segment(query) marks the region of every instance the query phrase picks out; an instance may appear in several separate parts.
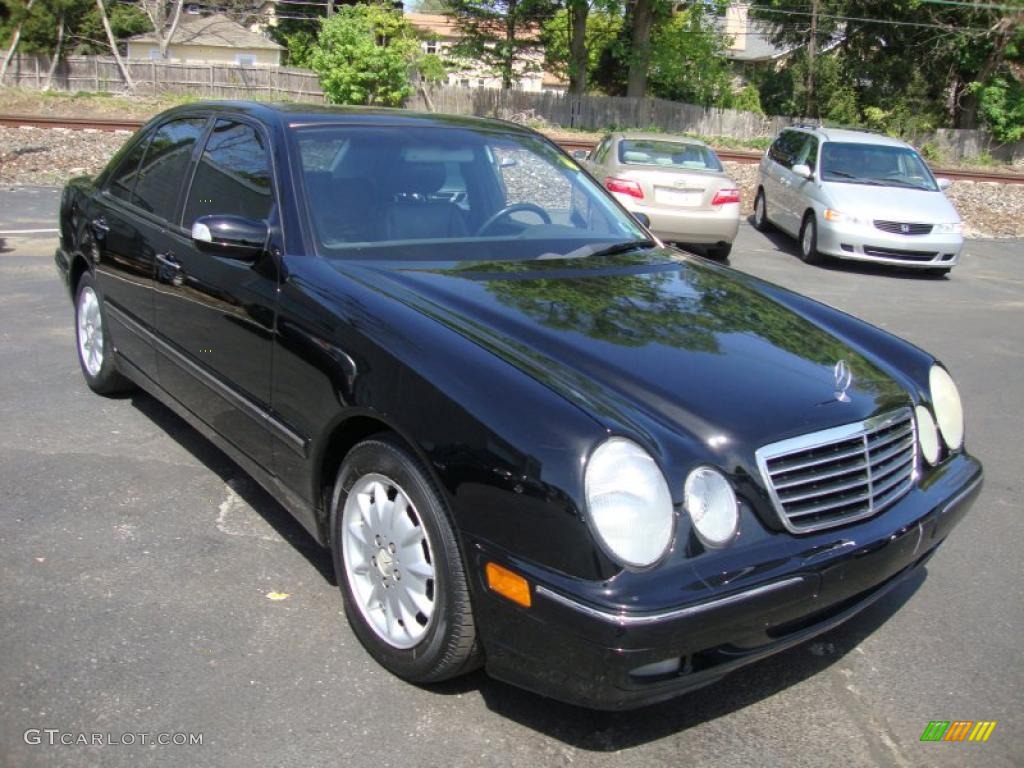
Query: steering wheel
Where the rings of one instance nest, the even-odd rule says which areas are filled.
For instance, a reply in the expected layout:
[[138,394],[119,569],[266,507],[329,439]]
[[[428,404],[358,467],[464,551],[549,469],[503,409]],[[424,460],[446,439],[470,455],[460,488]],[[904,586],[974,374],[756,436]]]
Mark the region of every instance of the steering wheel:
[[544,224],[551,224],[551,218],[544,208],[533,203],[525,202],[521,202],[506,206],[489,217],[477,230],[477,236],[481,236],[498,221],[518,211],[528,211],[534,213],[541,219]]

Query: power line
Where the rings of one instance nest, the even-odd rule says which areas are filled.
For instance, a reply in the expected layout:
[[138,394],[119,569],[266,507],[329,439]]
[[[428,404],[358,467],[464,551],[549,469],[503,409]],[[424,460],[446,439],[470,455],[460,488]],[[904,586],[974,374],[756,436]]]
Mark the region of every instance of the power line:
[[[951,25],[920,22],[911,22],[888,19],[882,19],[859,17],[853,17],[831,14],[819,13],[817,18],[824,18],[846,22],[859,22],[885,25],[940,29],[949,31]],[[765,9],[765,14],[781,14],[808,17],[812,15],[811,11],[804,11],[777,9]],[[953,25],[958,32],[971,32],[988,33],[989,29],[982,27],[958,27]],[[765,17],[755,17],[755,20],[766,21]]]

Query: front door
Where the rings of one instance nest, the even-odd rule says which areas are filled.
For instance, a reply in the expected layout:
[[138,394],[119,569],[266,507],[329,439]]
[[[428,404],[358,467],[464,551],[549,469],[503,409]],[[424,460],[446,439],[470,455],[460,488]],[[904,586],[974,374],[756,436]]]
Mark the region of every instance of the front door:
[[268,430],[273,334],[275,318],[278,274],[275,260],[268,252],[241,259],[220,251],[198,247],[190,238],[191,226],[197,217],[209,214],[233,215],[270,222],[276,215],[267,144],[259,128],[244,121],[224,118],[216,120],[195,170],[178,225],[170,228],[171,240],[167,252],[159,254],[155,295],[155,323],[161,337],[159,361],[160,384],[185,406],[244,453],[264,467],[270,467],[271,443]]

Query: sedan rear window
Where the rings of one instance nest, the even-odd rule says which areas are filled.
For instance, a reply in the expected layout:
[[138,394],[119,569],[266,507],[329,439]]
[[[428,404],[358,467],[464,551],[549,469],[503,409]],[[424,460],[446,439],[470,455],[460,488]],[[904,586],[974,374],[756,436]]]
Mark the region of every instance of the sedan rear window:
[[714,152],[710,148],[697,144],[664,140],[621,140],[618,149],[619,162],[626,165],[649,165],[666,166],[675,169],[722,171],[722,166]]

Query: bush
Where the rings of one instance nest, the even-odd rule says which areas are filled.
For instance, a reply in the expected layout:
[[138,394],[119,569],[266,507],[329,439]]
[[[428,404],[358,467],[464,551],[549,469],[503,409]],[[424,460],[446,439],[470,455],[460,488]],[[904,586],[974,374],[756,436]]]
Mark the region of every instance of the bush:
[[765,115],[761,102],[759,93],[756,87],[752,84],[748,84],[736,93],[732,94],[728,104],[732,109],[751,112],[761,115]]
[[984,124],[998,142],[1011,142],[1024,139],[1024,85],[1010,77],[998,76],[985,85],[974,83],[971,88],[978,93],[979,110]]
[[409,71],[420,48],[408,23],[401,14],[382,6],[355,5],[340,7],[334,15],[322,21],[319,37],[312,47],[309,62],[320,78],[320,83],[329,102],[337,104],[399,106],[411,92]]

